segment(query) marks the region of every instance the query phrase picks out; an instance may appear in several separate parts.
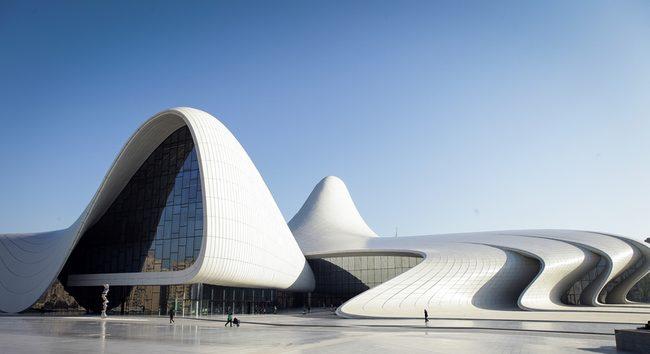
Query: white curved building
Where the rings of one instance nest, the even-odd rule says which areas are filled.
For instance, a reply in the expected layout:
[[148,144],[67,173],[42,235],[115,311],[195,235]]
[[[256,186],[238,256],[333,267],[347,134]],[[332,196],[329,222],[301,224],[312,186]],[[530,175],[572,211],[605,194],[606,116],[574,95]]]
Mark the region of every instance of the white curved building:
[[113,163],[95,196],[77,221],[68,229],[36,234],[0,234],[0,312],[17,312],[29,309],[45,310],[59,306],[63,299],[79,308],[97,310],[99,286],[109,283],[111,306],[123,312],[163,313],[170,308],[196,315],[228,312],[264,312],[268,306],[336,306],[338,315],[350,317],[421,317],[424,308],[437,317],[474,318],[529,318],[540,311],[564,314],[576,319],[594,312],[607,319],[622,313],[649,314],[650,307],[629,301],[626,295],[650,270],[650,249],[641,243],[617,235],[573,230],[528,230],[403,237],[379,237],[361,217],[343,181],[330,175],[319,182],[299,211],[287,225],[263,179],[240,144],[224,125],[207,113],[191,108],[176,108],[159,113],[144,123],[131,137]]
[[[233,286],[261,287],[307,291],[313,288],[314,280],[310,269],[264,181],[241,145],[223,124],[206,112],[190,108],[176,108],[159,113],[144,123],[132,136],[117,157],[89,205],[76,222],[68,229],[38,234],[0,235],[0,310],[7,312],[21,311],[32,305],[59,275],[80,240],[96,237],[132,237],[126,234],[118,235],[112,229],[107,232],[92,232],[108,211],[123,201],[120,196],[139,175],[155,174],[151,166],[171,169],[174,175],[161,182],[168,174],[146,179],[150,187],[136,188],[127,198],[139,192],[157,193],[158,200],[148,203],[143,195],[139,200],[126,200],[136,205],[125,212],[156,214],[157,220],[143,218],[131,230],[141,241],[138,245],[121,239],[119,250],[128,252],[124,246],[133,244],[141,252],[155,251],[155,247],[142,248],[142,244],[161,241],[164,249],[166,239],[170,239],[169,254],[176,243],[176,264],[153,266],[149,271],[141,271],[144,264],[133,264],[126,267],[97,266],[71,267],[67,275],[67,286],[132,285],[153,285],[203,283]],[[87,248],[81,245],[78,263],[95,262],[83,256],[101,257],[114,251],[100,240],[89,240]],[[149,263],[147,256],[132,255],[130,261]],[[178,256],[181,243],[187,245],[192,240],[192,250],[183,249],[182,261]],[[176,203],[165,203],[174,197],[168,190],[179,193]],[[152,234],[143,234],[142,227],[149,227]],[[187,225],[191,222],[193,226],[191,237]],[[155,153],[158,161],[150,161]],[[170,212],[169,223],[164,217]],[[190,198],[196,199],[196,203],[189,203]],[[182,172],[181,181],[176,180]]]
[[[650,313],[650,307],[640,304],[632,304],[626,297],[631,287],[649,272],[648,248],[641,243],[622,237],[600,233],[570,230],[524,230],[402,237],[377,237],[364,222],[356,208],[345,185],[339,178],[330,176],[319,183],[289,225],[303,252],[312,264],[316,274],[316,293],[323,293],[333,286],[322,275],[331,272],[348,272],[350,277],[341,281],[366,285],[364,289],[339,307],[337,313],[349,317],[419,317],[425,309],[442,317],[504,317],[503,311],[529,310],[534,311],[558,311],[570,313],[591,312],[614,313],[619,312]],[[409,256],[420,260],[383,277],[380,284],[370,280],[379,270],[394,267],[391,262],[403,262]],[[378,256],[383,265],[370,264],[370,259]]]

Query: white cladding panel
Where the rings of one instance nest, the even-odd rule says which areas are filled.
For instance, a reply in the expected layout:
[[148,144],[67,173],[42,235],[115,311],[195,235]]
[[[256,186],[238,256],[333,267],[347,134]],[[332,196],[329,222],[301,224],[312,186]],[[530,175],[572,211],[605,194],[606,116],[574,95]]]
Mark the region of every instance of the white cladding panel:
[[[368,254],[385,251],[417,253],[425,258],[420,264],[396,277],[349,300],[338,309],[338,315],[354,317],[421,317],[425,308],[436,316],[485,315],[496,309],[536,310],[570,312],[617,312],[622,311],[650,313],[650,308],[641,306],[621,308],[626,301],[625,296],[631,287],[648,272],[648,247],[622,237],[592,232],[569,230],[521,230],[404,237],[382,237],[349,231],[357,228],[353,225],[365,224],[355,207],[343,182],[339,178],[328,177],[318,184],[298,213],[289,224],[303,252],[312,259],[334,253]],[[597,307],[567,305],[561,300],[572,285],[585,279],[591,282],[580,298],[587,304]],[[593,279],[586,276],[597,267],[601,258],[606,260],[601,274]],[[611,292],[607,297],[607,304],[598,303],[598,295],[609,285]],[[337,211],[354,208],[353,218],[341,217]],[[323,188],[332,183],[335,188]]]
[[175,108],[158,114],[143,124],[129,140],[115,160],[90,204],[75,223],[69,229],[37,234],[0,235],[0,310],[6,312],[19,312],[35,302],[57,276],[80,236],[100,218],[140,166],[157,146],[172,132],[187,124],[194,140],[200,165],[204,206],[204,230],[202,250],[192,266],[182,271],[75,275],[68,280],[70,285],[99,285],[105,283],[116,285],[145,284],[158,285],[201,282],[229,286],[264,287],[309,291],[314,285],[313,275],[265,183],[244,149],[224,125],[208,113],[190,108]]
[[[37,234],[0,235],[0,311],[11,312],[23,310],[36,301],[58,275],[81,235],[101,217],[151,152],[171,133],[182,126],[188,126],[195,142],[201,175],[205,222],[202,248],[193,265],[183,271],[73,275],[68,278],[69,285],[157,285],[201,282],[226,286],[267,287],[310,292],[314,287],[314,277],[302,253],[312,257],[341,253],[401,252],[421,255],[424,259],[420,264],[394,278],[351,299],[336,310],[342,316],[400,317],[421,317],[424,309],[437,314],[451,316],[464,315],[481,316],[491,311],[535,310],[560,311],[564,313],[611,312],[650,313],[650,308],[639,304],[629,305],[626,295],[632,286],[650,271],[650,247],[617,235],[573,230],[521,230],[404,237],[378,237],[361,217],[343,181],[333,176],[326,177],[316,186],[303,206],[287,225],[263,179],[241,145],[223,124],[207,113],[191,108],[175,108],[161,113],[148,120],[136,131],[116,158],[95,195],[78,220],[69,229]],[[570,306],[562,302],[562,297],[572,285],[585,279],[589,282],[579,298],[588,306]],[[606,294],[605,301],[599,301],[599,294]]]

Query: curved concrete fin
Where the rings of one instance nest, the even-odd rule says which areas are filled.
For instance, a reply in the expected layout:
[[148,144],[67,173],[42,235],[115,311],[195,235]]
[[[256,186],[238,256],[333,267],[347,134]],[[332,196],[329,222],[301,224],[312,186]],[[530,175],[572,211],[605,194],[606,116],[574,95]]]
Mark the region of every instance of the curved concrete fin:
[[342,240],[341,246],[350,247],[349,242],[356,240],[363,241],[370,237],[378,236],[366,223],[360,214],[344,182],[336,176],[327,176],[317,184],[299,211],[289,222],[289,227],[304,252],[308,252],[310,248],[326,245],[330,246]]

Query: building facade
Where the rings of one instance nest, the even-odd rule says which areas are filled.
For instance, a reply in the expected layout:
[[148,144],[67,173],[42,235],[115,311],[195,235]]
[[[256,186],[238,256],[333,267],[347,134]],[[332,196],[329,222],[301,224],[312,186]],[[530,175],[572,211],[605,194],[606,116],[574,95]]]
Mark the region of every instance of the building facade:
[[109,307],[116,313],[165,315],[172,308],[180,315],[195,316],[234,313],[269,313],[279,308],[331,307],[344,317],[420,317],[423,309],[442,317],[479,317],[496,311],[627,312],[650,313],[650,307],[636,302],[648,292],[637,285],[650,271],[650,248],[639,242],[614,234],[571,230],[525,230],[403,237],[378,237],[362,218],[342,180],[330,175],[317,184],[298,213],[286,224],[268,188],[248,155],[227,128],[208,113],[190,108],[176,108],[159,113],[144,123],[131,137],[113,163],[93,199],[76,222],[68,229],[36,234],[0,234],[0,312],[65,310],[99,312],[102,285],[110,284]]

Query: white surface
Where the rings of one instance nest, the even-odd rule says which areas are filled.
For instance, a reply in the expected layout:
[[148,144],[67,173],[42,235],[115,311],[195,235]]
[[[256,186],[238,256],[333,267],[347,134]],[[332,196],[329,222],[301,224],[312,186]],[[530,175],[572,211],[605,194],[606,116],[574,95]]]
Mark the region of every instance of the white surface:
[[[600,233],[579,231],[573,230],[569,231],[559,230],[528,230],[525,235],[530,236],[549,238],[573,244],[604,257],[608,265],[606,269],[588,290],[589,294],[587,298],[589,304],[598,306],[602,305],[597,298],[598,294],[605,288],[606,284],[613,280],[618,276],[626,269],[632,266],[641,256],[636,247],[632,246],[632,241],[621,239]],[[625,303],[625,295],[629,289],[624,294],[617,296],[612,296],[609,302],[616,303]],[[517,231],[503,232],[506,234],[518,235]],[[648,248],[642,245],[643,248]]]
[[167,319],[147,317],[136,319],[113,316],[104,321],[94,318],[20,317],[0,318],[0,341],[2,349],[8,353],[39,353],[43,352],[64,353],[206,353],[225,352],[250,353],[506,353],[615,353],[613,328],[633,328],[633,325],[566,324],[547,322],[491,321],[431,321],[428,328],[420,320],[351,320],[266,315],[267,318],[242,316],[242,327],[224,328],[223,322],[176,318],[176,324],[170,326]]
[[[636,281],[648,273],[648,247],[622,237],[600,233],[570,230],[522,230],[402,237],[377,237],[346,231],[345,225],[355,225],[339,215],[338,210],[348,210],[354,204],[343,182],[337,178],[328,177],[317,185],[301,209],[289,224],[303,252],[309,257],[316,258],[332,254],[386,252],[407,252],[424,255],[424,259],[420,264],[396,277],[353,298],[338,308],[339,315],[351,317],[420,317],[425,309],[432,313],[452,317],[467,316],[472,317],[493,315],[495,310],[511,309],[561,311],[576,317],[582,312],[611,313],[610,317],[624,312],[635,313],[650,313],[648,306],[625,306],[625,295]],[[595,306],[570,306],[562,303],[561,298],[572,285],[595,267],[602,256],[606,260],[605,269],[599,277],[595,278],[584,293],[585,303]],[[611,282],[618,284],[607,298],[607,304],[598,303],[598,294]],[[625,272],[640,262],[644,264],[634,271]],[[354,207],[354,220],[363,220]],[[335,188],[323,188],[332,182]],[[327,212],[313,212],[323,209]]]
[[[573,230],[521,230],[407,237],[377,237],[360,215],[343,181],[330,175],[319,182],[287,227],[265,183],[245,151],[230,132],[215,118],[204,112],[189,108],[178,108],[160,113],[143,124],[130,139],[116,159],[89,206],[69,229],[40,234],[0,235],[0,310],[10,312],[19,311],[31,305],[56,277],[79,237],[100,218],[139,167],[156,147],[171,133],[185,124],[189,127],[197,149],[204,196],[204,237],[200,256],[190,268],[175,272],[79,275],[69,277],[70,285],[171,284],[201,282],[220,285],[277,288],[307,291],[313,289],[314,279],[303,255],[314,256],[346,253],[403,252],[421,255],[424,261],[408,271],[350,300],[337,310],[343,316],[420,317],[424,308],[438,315],[453,317],[471,317],[510,313],[517,309],[555,311],[577,318],[588,318],[587,312],[597,311],[603,317],[613,318],[624,313],[650,313],[650,306],[628,303],[624,294],[650,270],[650,249],[643,244],[617,235]],[[569,287],[596,266],[599,256],[606,260],[605,271],[585,290],[584,297],[591,306],[567,306],[559,300]],[[609,284],[616,284],[606,299],[607,304],[598,303],[597,295]]]
[[295,237],[300,239],[302,249],[318,249],[320,244],[327,245],[338,244],[344,249],[354,248],[365,243],[367,238],[377,236],[364,221],[357,209],[343,181],[336,176],[329,176],[322,179],[314,188],[301,208],[288,224]]
[[192,266],[182,271],[164,272],[76,275],[69,278],[69,285],[100,285],[106,283],[113,285],[146,284],[158,285],[201,282],[229,286],[269,287],[307,291],[313,288],[313,275],[260,174],[242,147],[226,127],[208,113],[190,108],[175,108],[158,114],[144,123],[133,135],[117,157],[89,206],[69,229],[39,234],[0,235],[0,310],[7,312],[18,312],[32,305],[57,276],[80,236],[100,218],[140,166],[162,141],[174,131],[186,124],[190,130],[197,150],[203,192],[204,230],[201,253]]

